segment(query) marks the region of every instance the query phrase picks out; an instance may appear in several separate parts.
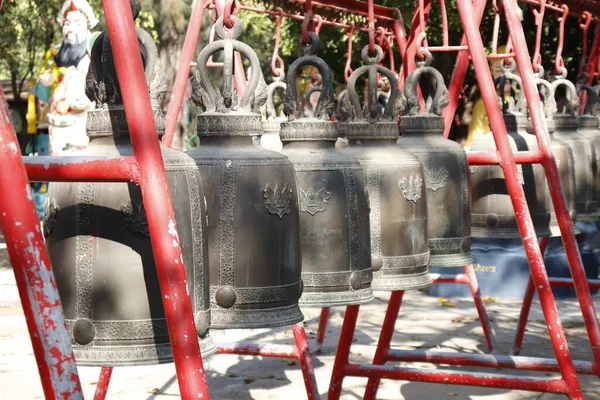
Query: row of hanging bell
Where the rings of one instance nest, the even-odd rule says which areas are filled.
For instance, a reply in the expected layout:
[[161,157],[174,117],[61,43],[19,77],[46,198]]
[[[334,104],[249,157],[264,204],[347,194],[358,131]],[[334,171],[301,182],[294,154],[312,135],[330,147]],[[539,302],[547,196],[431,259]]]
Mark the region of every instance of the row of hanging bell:
[[[575,202],[575,173],[573,151],[564,141],[556,136],[556,132],[555,121],[553,117],[556,111],[556,104],[552,88],[550,82],[539,77],[543,75],[543,69],[538,65],[539,70],[536,81],[543,104],[543,108],[549,135],[551,149],[555,159],[562,188],[566,206],[572,221],[575,222],[577,217]],[[550,226],[551,236],[560,236],[560,231],[553,203],[548,191],[547,203],[550,211]],[[531,119],[528,119],[526,131],[530,134],[535,135],[533,128]],[[575,233],[579,233],[578,229],[575,226]]]
[[[335,143],[338,137],[338,123],[331,120],[334,104],[334,100],[329,71],[325,62],[316,55],[320,44],[318,36],[310,31],[310,44],[303,44],[304,55],[298,58],[289,68],[284,101],[284,112],[289,120],[281,124],[280,136],[283,143],[283,152],[294,165],[298,187],[302,252],[302,280],[305,288],[299,304],[306,306],[322,307],[364,303],[373,299],[371,284],[372,279],[368,200],[362,168],[358,161],[349,154],[335,150]],[[310,107],[309,113],[303,113],[296,85],[296,78],[305,66],[317,67],[320,77],[320,85],[309,90],[305,100],[309,103],[311,93],[319,93],[319,98],[315,108]]]
[[[432,280],[428,273],[429,255],[427,236],[427,206],[423,168],[417,157],[397,146],[398,132],[395,104],[398,93],[398,83],[394,74],[388,69],[377,64],[382,60],[383,50],[375,45],[376,53],[374,57],[369,56],[369,46],[362,49],[362,58],[365,65],[354,70],[348,81],[346,96],[341,96],[340,112],[341,116],[340,131],[350,144],[340,152],[349,154],[358,159],[364,170],[369,194],[372,266],[374,271],[373,288],[379,290],[421,289],[432,285]],[[387,77],[392,88],[390,98],[382,114],[378,108],[377,99],[377,73]],[[368,74],[368,90],[363,108],[356,90],[356,82],[363,74]]]
[[[216,32],[220,39],[206,46],[198,55],[196,77],[193,83],[192,99],[204,111],[197,115],[197,127],[201,146],[188,152],[197,164],[207,194],[210,297],[212,327],[217,329],[274,327],[294,324],[304,319],[297,304],[302,293],[300,231],[298,192],[294,167],[287,157],[277,152],[264,149],[258,145],[263,129],[259,109],[266,102],[267,90],[256,53],[246,44],[237,40],[243,29],[241,21],[233,16],[234,26],[226,31],[222,17],[215,22]],[[233,63],[235,50],[250,61],[251,71],[246,90],[240,99],[233,85]],[[210,56],[223,49],[222,90],[215,90],[208,75],[206,64]]]
[[561,87],[565,89],[565,105],[561,111],[554,114],[554,118],[556,131],[555,136],[566,143],[573,153],[574,161],[575,195],[575,206],[577,214],[577,221],[586,222],[593,222],[598,221],[597,205],[595,191],[598,178],[594,144],[592,140],[578,131],[578,114],[580,110],[579,98],[574,84],[565,79],[567,72],[563,66],[563,75],[551,83],[550,97],[555,98],[557,89]]
[[[598,95],[600,91],[600,85],[593,87],[584,84],[579,91],[587,93],[587,99],[584,111],[578,118],[579,133],[589,138],[592,142],[594,146],[594,155],[596,163],[597,172],[600,174],[600,105]],[[596,216],[600,211],[600,177],[596,176],[594,180],[594,198],[596,202]]]
[[[50,183],[44,219],[44,234],[76,359],[80,366],[113,366],[155,364],[173,361],[164,311],[140,188],[132,183]],[[214,353],[216,348],[209,335],[210,324],[206,211],[202,180],[194,162],[188,155],[160,146],[170,192],[174,201],[175,215],[199,341],[203,357]],[[96,40],[91,51],[91,64],[87,78],[86,94],[98,107],[87,114],[86,131],[91,140],[88,148],[79,152],[79,156],[104,158],[132,155],[131,142],[108,34],[105,30]],[[158,134],[164,134],[164,119],[160,102],[166,90],[165,78],[154,41],[148,33],[136,26],[136,32],[144,64],[144,70]],[[134,8],[133,13],[136,18],[140,10]]]
[[[470,167],[472,200],[472,236],[480,238],[494,238],[509,239],[521,237],[514,209],[502,168],[498,165],[474,165]],[[499,90],[499,98],[502,104],[503,116],[507,131],[509,142],[513,152],[522,151],[538,152],[539,148],[536,137],[526,132],[527,118],[523,111],[525,104],[521,79],[513,73],[516,66],[513,60],[512,66],[504,69],[504,74],[495,80],[496,85]],[[536,233],[539,237],[550,236],[550,214],[548,208],[549,194],[544,167],[540,164],[517,164],[519,182],[522,186]],[[497,152],[494,135],[490,132],[475,140],[470,151]],[[511,95],[505,96],[506,82],[510,84]]]
[[[448,92],[440,73],[429,65],[431,61],[431,54],[427,52],[425,61],[419,63],[417,67],[405,80],[404,95],[399,99],[405,114],[401,117],[400,130],[401,134],[397,145],[416,156],[423,165],[427,202],[428,239],[430,254],[430,267],[449,267],[462,266],[473,263],[471,252],[471,201],[468,166],[464,149],[459,144],[443,137],[444,121],[441,115],[443,109],[448,103]],[[426,103],[425,112],[421,112],[416,88],[423,79],[427,78],[422,86],[430,95]]]

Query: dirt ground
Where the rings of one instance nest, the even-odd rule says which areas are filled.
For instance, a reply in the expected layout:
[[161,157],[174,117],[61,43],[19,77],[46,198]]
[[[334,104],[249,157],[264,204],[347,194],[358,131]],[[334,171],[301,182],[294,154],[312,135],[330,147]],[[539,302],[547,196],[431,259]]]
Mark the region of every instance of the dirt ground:
[[[392,347],[405,349],[424,348],[439,351],[482,352],[486,349],[482,331],[471,299],[453,299],[447,302],[414,291],[406,294],[397,324]],[[230,355],[214,355],[204,360],[212,398],[221,400],[278,399],[292,400],[305,398],[302,376],[297,361]],[[42,399],[43,395],[12,271],[7,260],[6,250],[0,249],[0,400],[13,400]],[[551,400],[566,398],[562,396],[529,392],[407,382],[382,381],[378,396],[380,400],[401,399],[427,400],[432,399],[471,400],[528,399]],[[115,369],[107,398],[132,400],[173,399],[178,397],[178,387],[173,363],[154,367],[134,367]],[[389,293],[377,292],[375,301],[361,308],[351,358],[353,362],[369,363],[372,359]],[[500,351],[507,354],[513,340],[520,304],[516,299],[488,299],[487,306],[494,325]],[[343,308],[336,308],[332,316],[322,354],[314,356],[313,361],[322,400],[325,399],[342,321]],[[571,350],[576,359],[590,360],[590,349],[576,301],[564,300],[559,302],[559,308]],[[291,344],[293,337],[290,329],[248,330],[211,331],[216,343],[245,342]],[[543,357],[552,357],[553,353],[537,300],[530,317],[523,355]],[[342,399],[355,400],[363,397],[366,380],[362,378],[346,378]],[[92,398],[100,369],[80,367],[79,371],[86,398]],[[304,309],[305,325],[311,346],[314,346],[319,313],[319,309]],[[600,399],[600,382],[599,378],[581,376],[581,383],[587,399]],[[512,372],[486,369],[480,372],[508,374]],[[427,364],[413,362],[412,367],[434,367]],[[595,295],[596,307],[600,305],[600,298]],[[556,375],[541,373],[543,377]]]

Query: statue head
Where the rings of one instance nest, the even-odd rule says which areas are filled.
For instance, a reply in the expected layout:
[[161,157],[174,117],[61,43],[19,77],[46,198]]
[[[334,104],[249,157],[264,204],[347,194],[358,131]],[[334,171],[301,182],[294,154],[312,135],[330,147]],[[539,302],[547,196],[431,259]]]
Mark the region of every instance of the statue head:
[[68,0],[63,3],[58,19],[58,21],[62,28],[64,38],[60,50],[55,58],[57,65],[65,67],[76,66],[87,54],[87,42],[90,36],[90,30],[98,23],[93,10],[86,0]]

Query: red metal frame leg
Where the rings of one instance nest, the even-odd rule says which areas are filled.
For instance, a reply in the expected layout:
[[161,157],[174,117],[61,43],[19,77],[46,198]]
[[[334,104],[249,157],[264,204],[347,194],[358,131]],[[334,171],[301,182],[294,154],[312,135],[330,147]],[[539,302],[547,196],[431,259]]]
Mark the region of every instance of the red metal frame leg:
[[346,310],[340,336],[333,367],[328,394],[328,400],[339,400],[341,395],[343,380],[346,374],[346,369],[349,363],[349,356],[357,321],[360,305],[351,305],[346,307]]
[[107,394],[108,388],[110,381],[112,375],[113,369],[112,367],[102,367],[100,375],[98,380],[96,389],[94,397],[94,400],[105,400]]
[[292,328],[297,349],[297,353],[303,376],[308,398],[310,400],[319,400],[320,396],[317,385],[312,362],[312,358],[305,331],[302,323],[294,324]]
[[[392,340],[395,329],[395,325],[403,299],[404,291],[393,291],[391,295],[378,342],[372,365],[384,365],[387,360],[387,354],[390,349],[391,340]],[[374,376],[369,378],[363,399],[366,400],[375,400],[380,383],[381,377],[377,376]]]
[[140,183],[150,234],[164,308],[182,400],[208,399],[209,395],[193,315],[179,240],[176,228],[174,213],[159,145],[139,48],[129,1],[123,0],[102,0],[114,56],[117,75],[121,88],[134,154],[140,165]]
[[317,336],[316,340],[317,344],[315,351],[316,354],[321,354],[323,342],[324,342],[327,327],[330,314],[330,307],[324,307],[321,311],[318,328]]
[[194,55],[198,39],[200,35],[204,13],[206,6],[206,0],[196,0],[190,18],[180,58],[179,65],[170,100],[165,120],[165,134],[162,141],[167,147],[171,147],[180,114],[186,88],[190,71],[190,64],[193,60]]
[[473,265],[465,265],[464,268],[465,275],[468,279],[468,283],[481,324],[488,347],[491,354],[495,354],[497,347],[495,340],[495,336],[492,325],[491,325],[485,304],[482,298],[477,277],[475,273]]
[[61,303],[47,250],[46,250],[33,200],[33,195],[20,152],[7,103],[3,92],[0,87],[0,167],[0,186],[6,190],[0,197],[0,221],[13,270],[39,372],[44,394],[46,399],[84,399]]
[[[535,289],[533,280],[530,275],[526,289],[520,314],[516,333],[513,345],[512,352],[513,355],[518,355],[520,352],[524,336],[525,330],[533,299]],[[543,237],[540,242],[540,249],[543,255],[544,254],[548,243],[549,237]]]
[[[471,0],[458,0],[457,4],[463,27],[466,34],[477,79],[487,112],[498,151],[501,158],[501,164],[516,215],[519,216],[517,220],[532,273],[533,278],[543,309],[553,346],[567,390],[567,394],[572,398],[582,398],[582,393],[569,348],[564,333],[535,232],[522,187],[518,182],[516,165],[508,140],[506,127],[503,120],[489,66],[479,30],[472,22],[475,18]],[[525,62],[529,63],[526,42],[518,15],[520,9],[515,0],[504,0],[506,16],[515,50],[520,50],[522,54],[517,59],[523,81],[526,77],[531,80],[524,84],[528,98],[532,96],[530,83],[536,89],[533,79],[531,65],[525,70]],[[531,115],[537,114],[533,124],[541,122],[541,103],[536,107],[529,103]],[[539,97],[536,90],[535,95],[539,103]],[[568,225],[572,229],[570,222],[562,221]],[[550,178],[559,178],[556,174]],[[521,58],[527,58],[522,62]]]

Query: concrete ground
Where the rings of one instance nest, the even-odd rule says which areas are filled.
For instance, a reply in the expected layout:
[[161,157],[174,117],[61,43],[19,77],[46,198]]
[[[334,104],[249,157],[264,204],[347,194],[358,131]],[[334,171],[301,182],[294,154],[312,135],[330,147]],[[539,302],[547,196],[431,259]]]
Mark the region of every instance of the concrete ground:
[[[434,350],[476,352],[485,351],[485,341],[471,299],[454,299],[447,301],[426,296],[419,292],[406,293],[393,342],[393,347],[406,349],[425,348]],[[306,398],[300,368],[296,361],[231,355],[214,355],[204,360],[212,399],[220,400],[273,399],[293,400]],[[12,273],[5,250],[0,249],[0,400],[13,400],[42,399],[43,395],[30,342]],[[382,381],[378,396],[380,400],[399,399],[503,400],[524,399],[552,400],[566,398],[562,396],[529,392],[406,382]],[[134,367],[115,369],[107,398],[134,400],[173,399],[179,397],[174,364],[151,367]],[[355,362],[368,363],[372,360],[389,293],[377,292],[375,301],[361,308],[351,359]],[[499,347],[506,353],[510,349],[521,302],[514,299],[501,300],[486,298],[488,310],[493,321]],[[342,321],[343,308],[337,308],[332,316],[322,354],[313,358],[321,398],[325,399]],[[589,360],[591,356],[577,302],[560,300],[559,309],[574,358]],[[244,341],[288,344],[294,342],[290,328],[269,330],[250,330],[212,331],[216,343]],[[537,300],[530,318],[523,355],[552,357],[553,353]],[[100,369],[80,367],[79,371],[86,398],[92,399]],[[361,399],[367,380],[360,378],[346,378],[342,399]],[[319,313],[319,309],[304,309],[305,325],[311,346],[314,346]],[[592,377],[581,377],[581,383],[587,399],[600,399],[600,379]],[[426,364],[412,363],[414,367],[433,367]],[[597,308],[600,304],[600,298],[595,296]],[[483,371],[495,373],[500,372],[488,369]],[[556,374],[540,374],[547,377]]]

